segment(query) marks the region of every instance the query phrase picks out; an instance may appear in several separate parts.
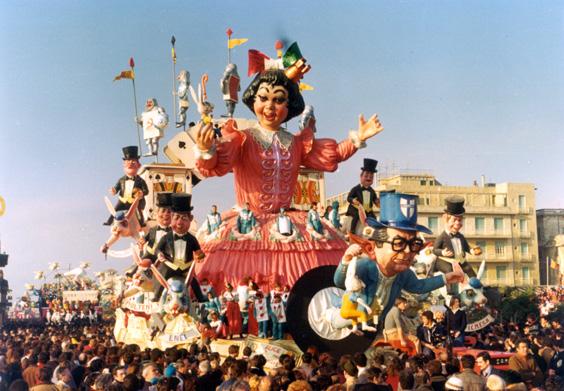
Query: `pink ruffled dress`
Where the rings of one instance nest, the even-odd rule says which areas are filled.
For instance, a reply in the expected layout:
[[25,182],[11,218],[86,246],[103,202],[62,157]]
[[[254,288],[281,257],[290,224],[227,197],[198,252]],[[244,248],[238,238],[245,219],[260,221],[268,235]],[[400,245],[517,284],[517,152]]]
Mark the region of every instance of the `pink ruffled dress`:
[[283,130],[274,132],[262,129],[258,126],[241,131],[237,130],[235,121],[231,120],[224,126],[222,141],[217,144],[213,153],[200,155],[196,164],[203,177],[222,176],[230,172],[234,173],[236,198],[239,206],[249,203],[259,225],[258,232],[254,240],[236,241],[231,232],[237,228],[237,213],[230,211],[221,214],[226,226],[220,238],[200,244],[206,255],[205,262],[196,264],[196,272],[199,279],[208,278],[216,289],[221,289],[227,281],[234,285],[243,278],[250,276],[266,293],[277,283],[292,286],[298,278],[310,269],[323,265],[337,265],[347,247],[346,242],[339,237],[332,228],[324,223],[324,227],[331,233],[327,241],[314,240],[306,230],[308,212],[300,211],[287,212],[299,234],[298,240],[288,243],[281,243],[271,238],[270,229],[275,222],[280,208],[289,208],[296,186],[300,166],[321,171],[332,172],[337,169],[338,163],[350,157],[358,150],[350,139],[339,143],[331,139],[315,139],[312,129],[306,129],[295,135]]

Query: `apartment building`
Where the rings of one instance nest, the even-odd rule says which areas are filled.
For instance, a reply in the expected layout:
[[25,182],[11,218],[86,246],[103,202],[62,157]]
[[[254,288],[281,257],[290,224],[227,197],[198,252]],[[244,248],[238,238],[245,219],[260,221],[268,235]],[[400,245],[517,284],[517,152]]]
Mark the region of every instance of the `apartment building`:
[[[445,198],[456,195],[464,197],[466,212],[464,218],[464,226],[462,231],[471,246],[478,245],[483,249],[483,256],[468,256],[468,260],[477,271],[482,260],[486,259],[485,285],[507,286],[539,285],[539,263],[535,206],[535,190],[533,184],[519,183],[485,183],[483,177],[480,185],[476,182],[471,186],[444,186],[431,174],[399,174],[379,179],[379,184],[375,189],[379,191],[394,190],[419,196],[418,213],[418,222],[430,228],[434,234],[426,236],[428,240],[434,240],[444,229],[442,215],[445,205]],[[338,200],[341,206],[341,212],[345,214],[348,191],[328,198],[326,202],[330,204],[334,199]]]

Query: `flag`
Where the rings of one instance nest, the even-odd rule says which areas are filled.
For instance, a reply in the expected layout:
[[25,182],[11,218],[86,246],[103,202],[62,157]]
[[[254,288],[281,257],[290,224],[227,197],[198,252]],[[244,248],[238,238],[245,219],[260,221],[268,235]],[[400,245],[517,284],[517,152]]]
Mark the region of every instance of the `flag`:
[[557,270],[559,269],[559,265],[558,261],[551,259],[550,266],[553,269]]
[[174,46],[173,46],[171,50],[171,53],[172,59],[174,63],[175,65],[176,63],[177,58],[176,56],[176,52]]
[[237,46],[241,45],[248,41],[248,39],[246,38],[238,38],[240,39],[234,38],[236,39],[228,39],[228,49],[232,49]]
[[248,51],[248,77],[256,73],[262,72],[265,68],[265,60],[269,60],[269,57],[263,53],[257,50],[252,49]]
[[300,82],[299,86],[299,90],[302,91],[309,91],[314,90],[314,87],[308,84],[301,82]]
[[132,69],[130,70],[122,71],[120,74],[115,77],[113,81],[115,81],[123,79],[135,79],[135,75],[133,70]]

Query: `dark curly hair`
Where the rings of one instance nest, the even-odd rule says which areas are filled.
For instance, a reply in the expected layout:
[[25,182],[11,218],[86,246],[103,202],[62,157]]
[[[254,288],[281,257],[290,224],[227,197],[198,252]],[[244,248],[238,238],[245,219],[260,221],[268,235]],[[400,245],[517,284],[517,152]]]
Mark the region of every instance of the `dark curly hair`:
[[257,92],[261,83],[266,83],[275,86],[282,86],[288,91],[288,114],[284,122],[286,122],[302,113],[305,107],[305,104],[298,85],[289,79],[287,77],[282,70],[267,70],[258,74],[245,91],[243,95],[242,100],[249,109],[254,113],[254,104]]

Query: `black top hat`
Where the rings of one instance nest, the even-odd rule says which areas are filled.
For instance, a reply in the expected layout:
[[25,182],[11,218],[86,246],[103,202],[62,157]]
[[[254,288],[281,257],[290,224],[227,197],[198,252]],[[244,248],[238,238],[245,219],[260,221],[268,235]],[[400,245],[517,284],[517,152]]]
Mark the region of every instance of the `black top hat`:
[[445,199],[446,203],[446,207],[444,211],[446,213],[450,215],[456,216],[460,216],[464,214],[465,212],[464,203],[465,201],[463,197],[457,196],[453,196]]
[[364,161],[363,166],[361,169],[361,171],[365,171],[374,173],[377,172],[376,168],[378,161],[373,159],[365,158]]
[[171,200],[173,192],[160,192],[158,193],[157,194],[157,198],[156,203],[157,207],[162,208],[171,208],[172,202]]
[[171,196],[171,206],[172,212],[181,213],[187,213],[191,212],[193,208],[191,205],[191,195],[187,193],[173,193]]
[[123,160],[126,160],[139,159],[140,157],[138,153],[138,147],[136,146],[127,146],[122,148],[123,154],[124,155]]

